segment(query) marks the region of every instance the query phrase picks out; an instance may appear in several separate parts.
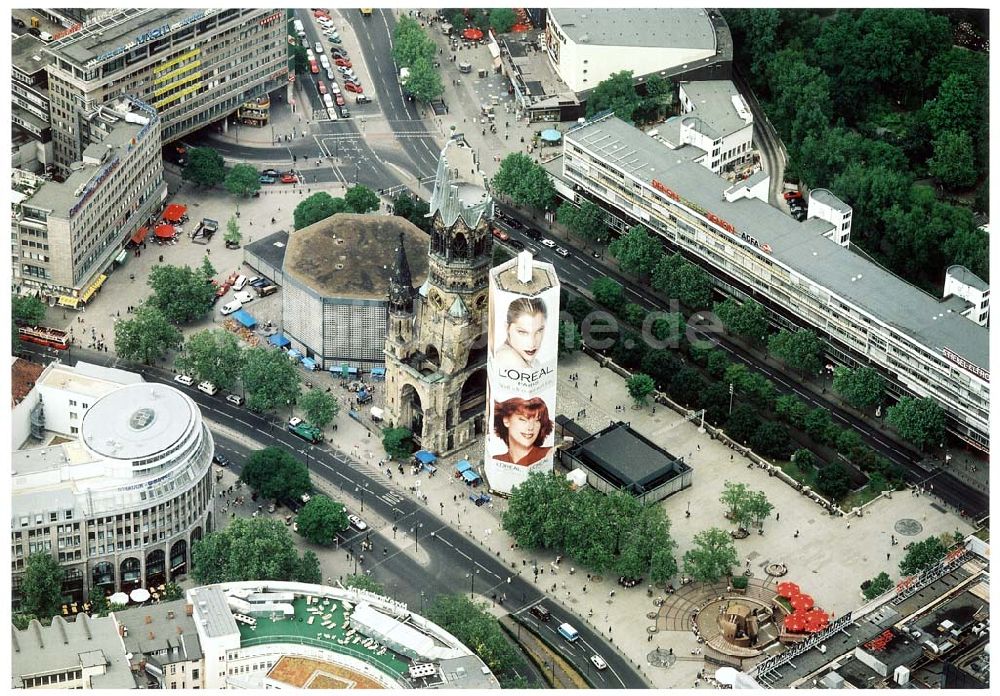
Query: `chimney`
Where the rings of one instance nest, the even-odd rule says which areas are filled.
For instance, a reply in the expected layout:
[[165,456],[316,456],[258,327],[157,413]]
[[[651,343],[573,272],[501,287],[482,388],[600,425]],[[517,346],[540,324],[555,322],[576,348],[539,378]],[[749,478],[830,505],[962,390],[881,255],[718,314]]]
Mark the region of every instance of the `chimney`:
[[171,620],[175,618],[175,616],[174,611],[171,610],[167,612],[167,619]]
[[183,630],[181,626],[177,624],[176,629],[176,633],[179,635],[183,633]]
[[186,604],[186,616],[193,616],[193,604]]
[[150,615],[146,615],[145,618],[145,623],[147,624],[151,624],[152,622],[152,618]]
[[153,632],[151,630],[148,634],[148,639],[151,641],[155,639],[155,636]]

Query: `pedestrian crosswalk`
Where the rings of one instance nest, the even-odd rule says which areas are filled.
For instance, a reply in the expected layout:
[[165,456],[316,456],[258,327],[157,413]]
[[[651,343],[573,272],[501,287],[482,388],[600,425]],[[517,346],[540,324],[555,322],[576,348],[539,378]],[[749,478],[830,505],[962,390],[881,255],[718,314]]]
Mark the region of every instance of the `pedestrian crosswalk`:
[[384,501],[391,506],[395,506],[396,505],[405,499],[400,495],[391,491],[386,491],[388,492],[379,497]]

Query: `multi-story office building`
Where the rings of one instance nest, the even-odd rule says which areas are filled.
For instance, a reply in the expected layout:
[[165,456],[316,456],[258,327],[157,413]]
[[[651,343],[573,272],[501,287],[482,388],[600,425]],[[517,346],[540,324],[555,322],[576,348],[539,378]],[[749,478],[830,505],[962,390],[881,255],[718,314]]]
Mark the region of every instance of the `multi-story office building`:
[[[697,163],[704,151],[689,145],[674,150],[619,119],[607,114],[584,123],[565,133],[560,191],[573,197],[579,192],[600,201],[612,213],[610,221],[621,229],[640,222],[659,234],[668,244],[711,271],[722,291],[740,298],[754,298],[769,307],[780,324],[810,327],[829,339],[831,359],[847,365],[869,364],[888,377],[893,394],[934,398],[947,411],[950,431],[974,446],[988,450],[989,366],[988,329],[965,317],[968,301],[955,293],[940,301],[845,247],[836,224],[816,214],[800,224],[767,203],[767,186],[731,185]],[[829,208],[823,215],[849,227],[849,212],[827,191],[809,204]]]
[[13,193],[12,245],[13,283],[15,291],[59,299],[61,305],[74,307],[90,298],[103,281],[102,275],[123,252],[123,244],[157,212],[167,193],[160,151],[160,120],[153,108],[135,98],[127,98],[95,110],[78,125],[88,145],[64,182],[52,182],[16,169],[12,179]]
[[11,115],[13,127],[12,167],[42,173],[52,159],[52,137],[49,118],[48,80],[45,68],[46,57],[42,50],[45,44],[39,39],[30,34],[25,34],[13,40],[11,45],[12,109]]
[[[14,415],[32,420],[32,436],[27,447],[12,453],[12,547],[13,601],[15,608],[20,604],[19,587],[27,559],[33,553],[51,553],[66,571],[62,595],[82,603],[94,589],[106,594],[143,587],[156,587],[189,572],[191,545],[212,530],[212,475],[213,440],[194,401],[170,386],[142,382],[121,371],[80,363],[73,368],[53,362],[39,378],[35,390],[28,397],[30,411],[19,410]],[[52,432],[49,423],[70,432]],[[15,433],[28,430],[15,424]]]
[[241,105],[287,83],[287,51],[285,11],[261,8],[235,9],[212,8],[206,9],[126,9],[85,22],[80,29],[50,43],[45,51],[52,56],[48,67],[55,160],[62,169],[80,159],[86,146],[80,135],[81,123],[95,108],[125,93],[134,94],[154,106],[163,121],[162,140],[167,143],[232,113]]
[[669,120],[658,129],[660,136],[675,148],[688,143],[706,152],[701,163],[712,172],[730,171],[752,158],[753,116],[745,101],[732,82],[727,80],[682,82],[678,89],[683,115]]

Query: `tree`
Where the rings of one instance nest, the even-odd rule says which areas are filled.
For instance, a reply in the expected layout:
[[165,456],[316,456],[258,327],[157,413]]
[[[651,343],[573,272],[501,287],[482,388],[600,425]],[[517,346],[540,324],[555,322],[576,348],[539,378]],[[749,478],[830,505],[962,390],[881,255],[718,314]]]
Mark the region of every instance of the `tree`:
[[945,416],[941,407],[931,398],[914,399],[910,397],[902,397],[897,404],[888,408],[886,412],[887,422],[895,428],[901,436],[922,450],[929,446],[936,445],[943,442],[945,430]]
[[444,10],[448,22],[453,26],[454,30],[458,33],[467,26],[467,21],[464,10],[457,8],[453,9],[448,9]]
[[648,399],[655,389],[655,384],[653,378],[648,375],[641,373],[636,373],[627,378],[626,385],[629,394],[636,406],[643,407],[648,404]]
[[557,476],[553,473],[531,473],[523,483],[515,487],[508,502],[507,510],[502,514],[501,523],[503,529],[513,537],[519,546],[529,549],[551,547],[562,548],[564,540],[563,520],[556,516],[561,512],[567,513],[570,499],[575,495],[565,477]]
[[624,301],[624,291],[622,285],[610,278],[602,276],[593,280],[590,285],[590,290],[593,295],[596,302],[607,307],[616,308],[621,306]]
[[344,199],[347,211],[355,213],[362,214],[374,211],[378,211],[381,206],[381,202],[377,193],[366,187],[361,185],[357,185],[347,189]]
[[58,614],[62,599],[62,583],[64,579],[65,571],[51,554],[42,552],[29,554],[21,584],[22,612],[40,617],[44,619]]
[[247,394],[247,407],[256,412],[266,411],[296,403],[300,393],[300,373],[283,352],[261,347],[256,347],[245,350],[241,376],[244,388]]
[[18,325],[25,326],[29,326],[41,324],[45,318],[46,306],[41,300],[33,296],[27,296],[13,295],[12,300],[11,311],[14,322]]
[[782,458],[786,455],[790,442],[788,430],[779,424],[769,421],[761,424],[751,438],[751,446],[755,451],[764,456]]
[[662,246],[658,240],[651,236],[643,225],[637,225],[632,227],[622,236],[612,242],[608,247],[609,253],[617,259],[622,270],[627,273],[640,277],[649,275],[663,252]]
[[746,443],[752,440],[760,426],[760,421],[756,414],[756,410],[747,404],[742,404],[735,407],[726,421],[725,430],[730,437],[739,442]]
[[753,521],[759,524],[770,515],[774,508],[773,504],[770,503],[763,491],[753,491],[748,498],[746,505],[747,511]]
[[640,327],[644,326],[644,321],[647,315],[647,311],[640,305],[636,303],[628,303],[620,309],[619,315],[625,322],[633,326]]
[[293,578],[296,582],[315,584],[322,584],[322,571],[318,557],[312,550],[306,550],[298,561]]
[[777,334],[771,336],[768,343],[768,350],[791,368],[807,375],[814,375],[819,373],[822,367],[823,345],[815,333],[807,329],[801,329],[793,333],[787,330],[782,330]]
[[816,476],[816,487],[819,492],[824,495],[835,501],[839,500],[845,496],[851,489],[851,479],[846,469],[840,464],[836,462],[832,462],[820,468]]
[[182,172],[182,178],[204,187],[211,187],[223,182],[226,177],[225,165],[222,155],[212,148],[202,147],[189,148],[188,161]]
[[608,229],[606,223],[606,214],[604,210],[590,201],[585,201],[578,207],[565,201],[556,211],[558,222],[568,228],[583,239],[585,243],[599,241],[608,235]]
[[816,458],[811,450],[801,448],[794,451],[791,457],[791,461],[795,463],[803,472],[807,472],[810,468],[814,468],[816,465]]
[[886,389],[886,382],[877,371],[869,367],[854,369],[843,367],[837,367],[834,372],[833,381],[833,388],[844,397],[847,402],[859,409],[871,408],[881,403]]
[[311,542],[322,545],[332,544],[337,537],[338,533],[347,529],[349,524],[344,506],[323,495],[313,496],[299,512],[296,520],[300,534]]
[[661,387],[665,387],[670,383],[672,378],[682,364],[673,351],[662,349],[651,349],[644,354],[640,364],[641,370],[654,378]]
[[893,583],[888,574],[884,572],[880,572],[876,577],[862,583],[861,588],[864,598],[869,601],[873,600],[886,592],[893,587]]
[[580,350],[582,346],[582,337],[578,325],[571,321],[561,321],[559,324],[559,336],[558,353],[559,357],[564,357],[572,354]]
[[506,156],[490,183],[494,192],[508,196],[517,206],[530,206],[540,209],[545,209],[555,197],[555,189],[545,170],[524,153],[511,153]]
[[739,516],[739,511],[746,507],[746,502],[750,495],[749,487],[745,484],[740,482],[725,481],[723,487],[723,491],[719,499],[727,508],[727,517],[734,520]]
[[168,321],[175,324],[181,324],[200,319],[208,312],[212,305],[215,289],[209,282],[210,278],[205,276],[201,269],[196,270],[188,266],[176,266],[167,264],[152,266],[147,283],[154,292],[147,301],[148,305],[159,309]]
[[230,170],[226,176],[224,184],[227,191],[236,196],[245,198],[250,196],[255,192],[260,190],[261,186],[259,172],[252,166],[245,164],[237,164]]
[[697,406],[700,402],[700,398],[705,386],[705,382],[696,368],[684,366],[676,371],[670,381],[668,390],[672,398],[686,406]]
[[151,365],[168,351],[179,347],[182,342],[182,333],[169,323],[161,311],[152,306],[143,305],[134,311],[132,319],[118,321],[114,326],[115,336],[115,351],[120,358],[127,360],[140,360],[147,365]]
[[809,411],[806,415],[803,421],[803,426],[807,434],[814,440],[820,443],[827,443],[831,441],[831,436],[836,437],[835,430],[840,430],[833,424],[830,412],[822,408],[817,408]]
[[516,14],[513,10],[506,8],[495,8],[490,12],[489,19],[489,25],[498,33],[506,33],[510,32],[517,20]]
[[637,122],[658,122],[667,114],[674,101],[675,87],[671,81],[655,73],[646,78],[645,89],[646,96],[642,98],[640,104],[633,113],[633,119]]
[[293,222],[295,229],[300,230],[333,215],[347,210],[346,201],[342,198],[335,198],[324,192],[319,192],[309,196],[296,206],[293,216]]
[[948,190],[965,189],[976,183],[977,175],[975,165],[972,139],[967,132],[956,130],[944,130],[933,142],[933,156],[928,160],[929,172]]
[[351,574],[343,579],[342,586],[346,588],[354,588],[368,591],[380,595],[385,595],[385,590],[383,586],[366,574]]
[[393,215],[405,218],[409,218],[414,208],[414,201],[410,194],[403,192],[396,195],[391,202],[391,209]]
[[411,67],[418,61],[422,59],[429,61],[433,59],[436,52],[434,44],[429,39],[424,31],[414,19],[405,16],[398,19],[393,36],[393,56],[397,64],[404,67]]
[[340,405],[337,399],[329,394],[319,389],[312,389],[307,391],[299,398],[297,403],[303,411],[308,421],[322,429],[331,423],[339,413]]
[[383,447],[390,458],[400,460],[408,458],[413,451],[413,434],[408,428],[384,428],[382,441]]
[[906,553],[899,565],[900,572],[904,576],[914,575],[933,565],[946,555],[947,549],[939,537],[929,537],[922,541],[914,543]]
[[227,331],[217,330],[204,330],[194,334],[187,339],[181,352],[176,359],[174,365],[178,371],[190,375],[198,381],[208,381],[223,390],[231,390],[240,375],[242,360],[242,350],[235,335]]
[[937,138],[946,131],[952,131],[968,134],[975,133],[980,130],[983,117],[984,102],[983,95],[985,91],[976,85],[974,78],[967,74],[957,73],[945,78],[939,88],[936,98],[925,105],[924,112],[932,134]]
[[641,100],[634,87],[632,71],[623,71],[613,74],[598,84],[591,93],[587,101],[587,116],[589,117],[606,110],[614,111],[615,116],[627,122],[632,122],[634,111],[639,107]]
[[303,494],[313,490],[308,470],[305,465],[286,450],[272,446],[253,452],[247,459],[240,476],[240,480],[255,490],[263,497],[275,501],[290,498],[298,500]]
[[246,518],[236,517],[222,530],[210,533],[200,540],[194,542],[192,550],[193,575],[198,584],[210,584],[238,581],[271,580],[297,580],[299,576],[300,562],[287,527],[276,520],[265,518]]
[[734,542],[730,534],[718,528],[710,528],[695,535],[692,548],[685,552],[683,559],[683,565],[685,573],[697,581],[713,583],[718,581],[722,577],[729,574],[733,566],[737,564],[738,560]]
[[239,246],[242,240],[242,236],[236,216],[231,216],[227,222],[226,232],[224,234],[224,241],[227,247],[231,245],[235,247]]
[[775,412],[778,417],[788,424],[795,428],[800,429],[804,428],[805,420],[810,410],[807,404],[793,394],[779,396],[775,402]]
[[175,601],[184,598],[184,593],[181,587],[177,584],[173,582],[167,582],[161,596],[164,602]]
[[288,54],[293,72],[302,75],[309,73],[308,55],[304,46],[293,44],[289,44]]
[[986,232],[976,227],[970,226],[962,226],[955,230],[953,234],[945,241],[942,249],[949,265],[956,264],[964,266],[983,279],[987,279],[989,275],[989,237]]
[[723,302],[714,304],[713,309],[727,330],[755,342],[763,341],[767,337],[768,325],[766,311],[761,304],[753,300],[748,300],[742,303],[738,303],[730,297]]
[[493,674],[500,675],[517,666],[520,661],[513,647],[504,636],[499,623],[486,609],[484,605],[474,602],[463,594],[442,594],[437,596],[428,609],[427,618],[439,625],[454,636],[463,644],[470,647],[483,661]]
[[[413,62],[409,69],[409,74],[403,86],[413,97],[422,102],[428,103],[440,97],[444,91],[443,83],[439,72],[433,66],[432,60],[425,57],[420,57]],[[429,45],[433,52],[433,44]]]

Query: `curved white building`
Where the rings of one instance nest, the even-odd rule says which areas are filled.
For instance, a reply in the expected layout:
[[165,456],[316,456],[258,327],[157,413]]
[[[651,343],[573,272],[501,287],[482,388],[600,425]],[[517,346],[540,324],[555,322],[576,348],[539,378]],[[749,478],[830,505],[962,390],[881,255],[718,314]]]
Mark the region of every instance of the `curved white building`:
[[207,689],[232,688],[388,688],[456,688],[469,689],[500,688],[497,680],[478,656],[442,627],[408,610],[407,605],[363,590],[281,581],[252,581],[201,586],[186,592],[205,664],[203,686]]
[[[212,461],[214,442],[197,406],[189,397],[168,385],[141,382],[123,385],[113,380],[120,371],[60,367],[41,376],[32,419],[44,423],[46,410],[67,409],[70,423],[79,422],[77,439],[55,436],[44,430],[45,446],[12,453],[12,550],[16,604],[19,571],[30,553],[51,552],[67,570],[64,594],[73,601],[83,601],[94,588],[107,593],[160,585],[190,571],[191,544],[212,530]],[[97,396],[91,404],[86,403],[88,393]]]

